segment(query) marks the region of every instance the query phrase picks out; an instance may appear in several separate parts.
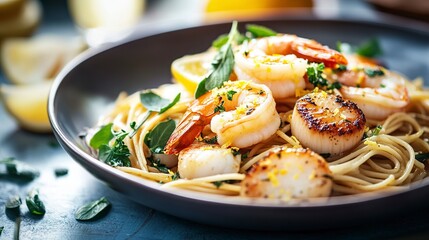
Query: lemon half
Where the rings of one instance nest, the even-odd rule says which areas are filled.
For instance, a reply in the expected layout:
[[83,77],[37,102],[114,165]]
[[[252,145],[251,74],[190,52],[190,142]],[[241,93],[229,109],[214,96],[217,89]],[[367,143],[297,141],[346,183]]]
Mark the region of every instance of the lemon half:
[[33,38],[12,38],[5,40],[1,47],[1,61],[5,74],[10,81],[15,84],[32,84],[54,78],[66,63],[87,47],[81,37],[68,38],[54,35],[40,35]]
[[22,85],[10,85],[4,84],[0,85],[0,97],[6,109],[17,121],[21,127],[30,131],[43,133],[51,131],[47,110],[47,106],[48,96],[52,82],[53,81],[45,81],[36,84]]
[[176,81],[184,86],[186,90],[192,94],[194,93],[197,87],[199,82],[202,81],[211,69],[211,63],[217,51],[210,50],[202,53],[192,55],[188,55],[175,60],[171,66],[171,71],[173,76]]

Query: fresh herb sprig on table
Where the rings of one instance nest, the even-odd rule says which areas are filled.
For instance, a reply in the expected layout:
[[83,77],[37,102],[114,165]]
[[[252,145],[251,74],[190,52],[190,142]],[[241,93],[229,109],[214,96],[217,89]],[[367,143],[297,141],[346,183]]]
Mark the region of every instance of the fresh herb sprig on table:
[[43,202],[41,200],[39,196],[39,192],[38,189],[33,189],[33,190],[29,192],[26,198],[26,204],[30,212],[35,215],[44,215],[46,212],[45,206]]
[[103,197],[97,200],[86,204],[77,209],[75,213],[75,218],[76,220],[85,221],[95,219],[99,214],[108,210],[111,205],[107,198]]
[[0,164],[4,164],[6,169],[6,170],[5,174],[10,177],[18,178],[26,181],[30,181],[35,179],[35,178],[39,177],[40,173],[41,172],[37,169],[23,162],[16,160],[13,158],[7,158],[0,160]]

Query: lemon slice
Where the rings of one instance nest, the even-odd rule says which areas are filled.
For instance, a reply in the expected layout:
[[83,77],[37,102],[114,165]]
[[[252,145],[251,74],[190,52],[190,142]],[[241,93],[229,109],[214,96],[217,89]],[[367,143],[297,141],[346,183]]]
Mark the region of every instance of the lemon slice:
[[192,55],[188,55],[175,60],[171,66],[171,71],[173,76],[176,81],[184,86],[186,90],[192,94],[194,93],[199,82],[207,75],[211,68],[211,63],[217,51],[210,51],[212,50],[201,53]]
[[[13,8],[19,8],[15,11],[19,11],[15,14],[13,12],[8,14],[8,16],[2,16],[0,23],[0,38],[12,37],[25,36],[29,36],[35,30],[39,23],[41,18],[42,12],[41,7],[39,2],[35,0],[29,0],[25,1],[22,7],[18,6],[21,3],[14,3],[14,1],[9,1],[5,1],[4,6],[1,6],[2,9],[9,9],[13,11]],[[1,3],[5,0],[0,0]],[[9,4],[5,3],[9,2]]]
[[19,84],[30,84],[54,78],[65,64],[82,51],[85,47],[84,41],[80,38],[69,38],[53,35],[41,35],[30,39],[24,38],[13,38],[5,40],[1,47],[1,60],[4,71],[7,77],[12,83]]
[[4,84],[0,85],[0,97],[6,109],[12,117],[14,117],[22,128],[30,131],[42,133],[46,133],[52,131],[48,117],[47,108],[47,103],[49,92],[52,82],[53,81],[45,81],[36,84],[22,85],[8,85]]
[[23,5],[25,4],[25,1],[23,0],[0,0],[0,21],[6,18],[12,17],[17,15],[21,10]]

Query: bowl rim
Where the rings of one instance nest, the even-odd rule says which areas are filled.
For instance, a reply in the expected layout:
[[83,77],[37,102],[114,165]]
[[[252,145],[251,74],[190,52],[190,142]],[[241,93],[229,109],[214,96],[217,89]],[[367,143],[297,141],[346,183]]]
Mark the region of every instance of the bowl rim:
[[[191,31],[198,28],[203,28],[208,26],[230,24],[230,22],[219,22],[205,25],[198,25],[169,31],[145,33],[132,36],[114,43],[110,43],[97,47],[89,49],[77,56],[65,66],[57,76],[52,84],[48,99],[48,111],[49,119],[54,133],[64,149],[71,155],[68,150],[80,157],[77,160],[75,155],[71,157],[82,165],[87,164],[92,168],[97,168],[121,181],[127,182],[138,185],[150,191],[155,191],[165,194],[194,201],[199,201],[216,204],[224,205],[271,208],[311,208],[330,207],[344,205],[351,205],[370,201],[374,201],[404,194],[419,189],[429,187],[429,177],[418,182],[410,184],[398,190],[392,191],[373,192],[351,195],[330,197],[326,199],[313,199],[305,201],[299,201],[298,204],[291,204],[276,200],[268,199],[252,199],[236,197],[230,199],[209,194],[180,189],[174,189],[174,191],[167,191],[161,188],[158,183],[131,175],[121,171],[101,162],[78,146],[72,140],[67,137],[56,117],[56,108],[55,108],[58,91],[63,81],[76,67],[89,59],[109,50],[133,42],[146,38],[168,34],[179,31]],[[405,24],[401,24],[396,21],[394,23],[379,21],[357,19],[346,19],[342,20],[338,19],[304,18],[299,17],[287,18],[283,18],[279,19],[275,18],[271,19],[244,21],[247,22],[257,22],[261,23],[275,21],[317,21],[330,22],[355,23],[392,28],[409,31],[429,37],[429,32],[419,27],[411,28]]]

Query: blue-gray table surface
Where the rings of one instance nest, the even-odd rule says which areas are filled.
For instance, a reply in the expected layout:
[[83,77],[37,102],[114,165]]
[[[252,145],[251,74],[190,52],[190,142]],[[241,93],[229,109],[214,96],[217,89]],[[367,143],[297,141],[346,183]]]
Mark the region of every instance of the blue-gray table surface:
[[[91,175],[79,165],[57,144],[54,136],[50,134],[41,135],[23,131],[6,112],[0,104],[0,158],[12,157],[25,162],[41,170],[41,176],[30,183],[0,176],[0,228],[4,227],[0,239],[13,239],[17,215],[21,220],[19,235],[21,239],[281,239],[318,239],[322,238],[337,239],[377,239],[386,238],[405,239],[412,238],[427,239],[429,235],[429,223],[426,212],[411,212],[407,215],[375,223],[370,221],[361,225],[348,228],[300,232],[271,232],[231,229],[205,225],[178,218],[143,206],[128,199]],[[71,22],[66,8],[65,1],[43,1],[45,14],[39,32],[56,30],[61,31],[75,31]],[[25,204],[21,205],[21,210],[19,214],[5,210],[5,203],[9,196],[17,194],[24,198],[29,190],[36,187],[40,189],[41,198],[46,206],[46,215],[39,217],[30,214]],[[88,222],[79,222],[75,220],[74,213],[78,207],[85,203],[98,199],[103,196],[107,197],[112,204],[112,208],[103,218]],[[53,171],[57,168],[68,168],[70,173],[64,176],[57,177]],[[7,83],[4,75],[0,72],[0,82]],[[329,221],[329,216],[325,217],[322,221]]]

